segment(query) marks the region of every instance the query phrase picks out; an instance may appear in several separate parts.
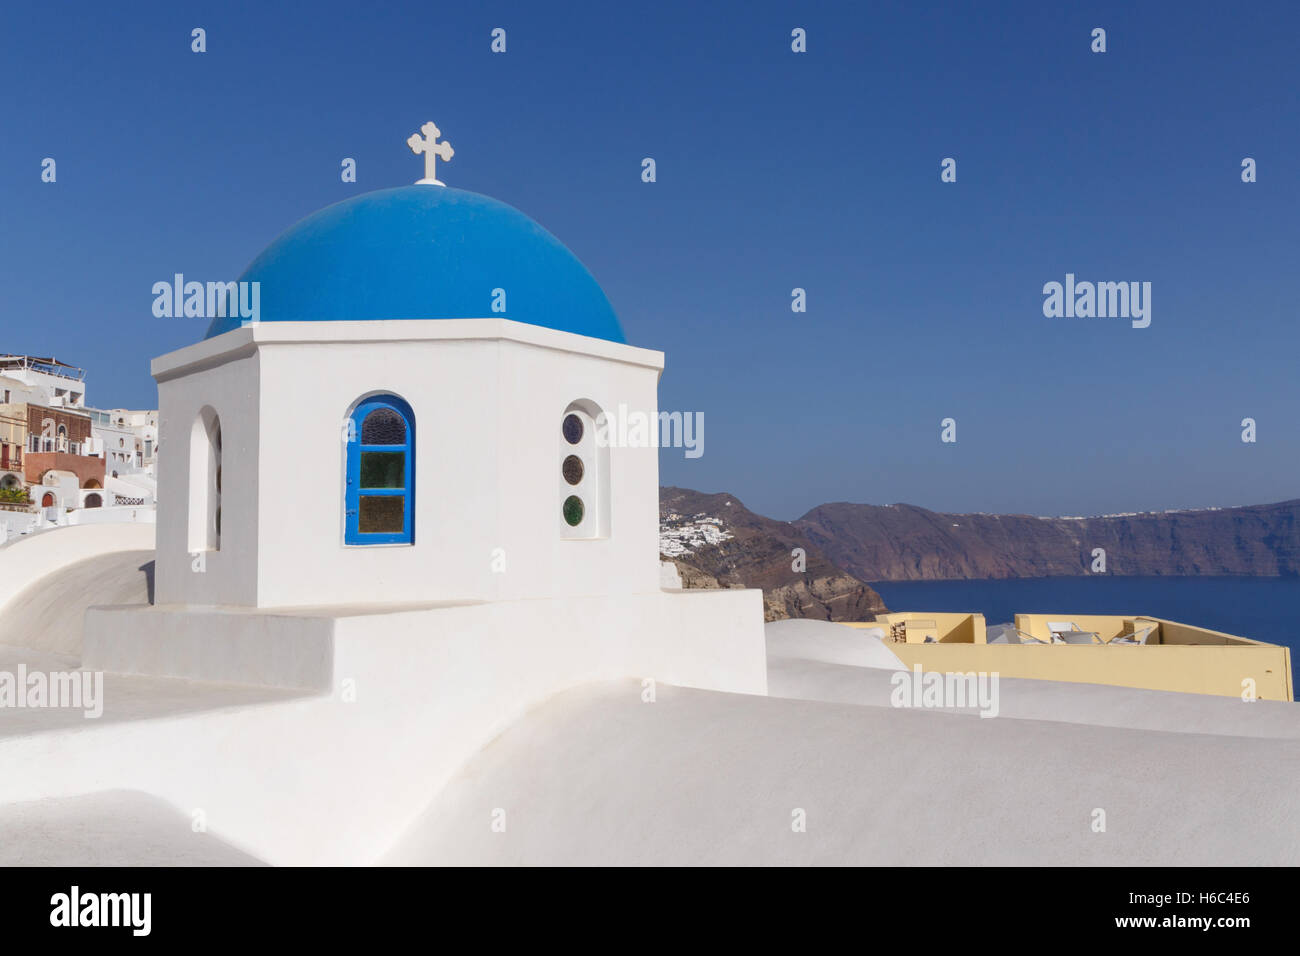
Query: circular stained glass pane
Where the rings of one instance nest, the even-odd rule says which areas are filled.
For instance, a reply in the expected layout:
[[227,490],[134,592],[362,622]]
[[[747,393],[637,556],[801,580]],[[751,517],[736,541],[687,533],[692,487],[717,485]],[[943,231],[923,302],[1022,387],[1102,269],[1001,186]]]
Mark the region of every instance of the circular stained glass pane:
[[575,527],[581,523],[585,513],[585,509],[582,500],[576,496],[570,496],[564,501],[563,508],[563,513],[565,521],[571,526]]
[[581,418],[575,414],[569,414],[564,418],[562,428],[564,437],[567,442],[571,444],[576,444],[581,441],[584,433],[584,426]]
[[574,455],[569,455],[564,460],[562,464],[562,470],[563,476],[566,482],[572,485],[576,485],[583,480],[584,472],[584,466],[582,460],[578,457]]

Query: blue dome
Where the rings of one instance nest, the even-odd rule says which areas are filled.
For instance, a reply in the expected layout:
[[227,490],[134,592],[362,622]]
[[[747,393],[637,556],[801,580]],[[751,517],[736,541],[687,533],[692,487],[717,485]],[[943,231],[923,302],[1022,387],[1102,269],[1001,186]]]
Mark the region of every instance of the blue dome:
[[[371,192],[325,207],[294,225],[272,242],[239,279],[260,282],[259,321],[434,319],[498,317],[621,343],[625,341],[619,321],[603,291],[582,263],[555,237],[515,208],[477,193],[429,185],[414,185]],[[241,326],[239,316],[213,319],[205,337],[210,338]],[[505,311],[493,313],[493,289],[505,290]]]

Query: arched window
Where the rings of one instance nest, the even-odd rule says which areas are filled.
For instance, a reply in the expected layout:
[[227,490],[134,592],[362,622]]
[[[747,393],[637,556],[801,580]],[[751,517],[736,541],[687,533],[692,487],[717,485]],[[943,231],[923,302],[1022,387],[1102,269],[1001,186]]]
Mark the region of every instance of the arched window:
[[98,508],[102,506],[102,499],[100,495],[96,494],[90,494],[85,497],[84,507],[88,509],[93,508]]
[[609,462],[609,442],[603,433],[609,426],[602,411],[593,401],[581,400],[572,403],[565,409],[560,426],[559,498],[558,516],[561,537],[568,539],[592,539],[608,537],[610,524],[608,484]]
[[213,408],[204,407],[194,420],[191,431],[189,490],[188,551],[192,554],[203,551],[219,551],[221,538],[221,473],[222,439],[220,420]]
[[361,400],[348,418],[345,482],[345,543],[349,545],[389,544],[412,544],[414,539],[415,423],[410,405],[394,395],[377,395]]

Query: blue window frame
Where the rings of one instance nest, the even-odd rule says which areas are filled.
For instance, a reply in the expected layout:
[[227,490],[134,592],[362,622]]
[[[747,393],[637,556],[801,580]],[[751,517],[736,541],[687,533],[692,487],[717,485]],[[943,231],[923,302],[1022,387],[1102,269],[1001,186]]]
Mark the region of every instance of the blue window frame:
[[394,544],[412,544],[414,539],[415,455],[415,420],[409,404],[394,395],[379,395],[362,400],[351,414],[347,445],[345,485],[345,543],[349,545]]

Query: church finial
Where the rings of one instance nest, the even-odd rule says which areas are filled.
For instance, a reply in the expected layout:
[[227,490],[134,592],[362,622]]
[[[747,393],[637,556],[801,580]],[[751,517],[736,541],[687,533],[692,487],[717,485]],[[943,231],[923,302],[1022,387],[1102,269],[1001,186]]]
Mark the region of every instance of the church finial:
[[425,178],[418,180],[416,184],[446,186],[436,178],[435,167],[437,158],[441,158],[444,162],[451,160],[454,154],[452,146],[447,142],[435,142],[442,133],[431,120],[421,127],[423,138],[418,134],[412,134],[406,142],[414,154],[425,153]]

